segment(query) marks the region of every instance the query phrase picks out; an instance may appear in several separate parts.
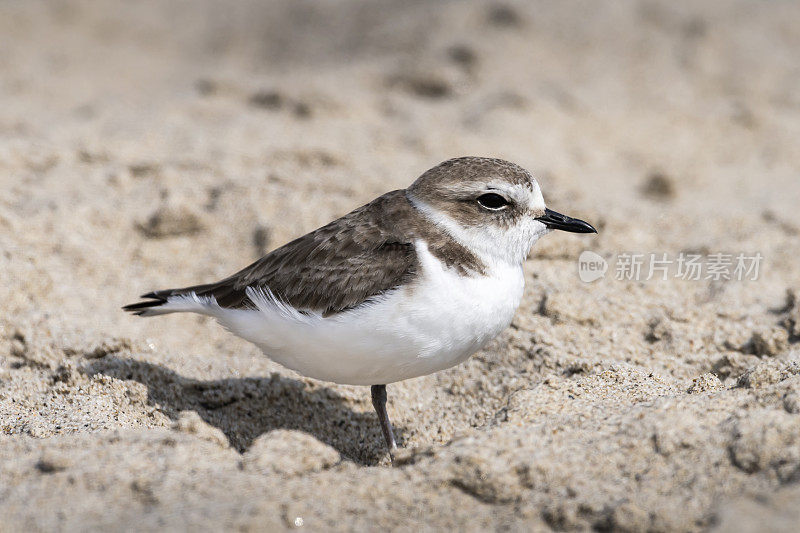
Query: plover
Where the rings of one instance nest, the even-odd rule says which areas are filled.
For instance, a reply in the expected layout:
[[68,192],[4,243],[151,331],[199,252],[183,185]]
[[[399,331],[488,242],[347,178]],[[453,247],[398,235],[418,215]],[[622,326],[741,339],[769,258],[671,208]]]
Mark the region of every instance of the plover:
[[142,295],[146,300],[123,308],[142,317],[189,311],[213,317],[229,331],[257,345],[270,359],[309,378],[343,384],[371,386],[371,398],[391,455],[397,446],[386,408],[386,384],[421,376],[455,366],[483,347],[509,325],[523,295],[523,264],[534,242],[553,229],[584,233],[597,232],[589,223],[547,209],[538,183],[524,168],[504,160],[478,157],[450,159],[424,173],[406,189],[389,192],[344,216],[273,251],[237,273],[218,282],[177,289],[158,290]]

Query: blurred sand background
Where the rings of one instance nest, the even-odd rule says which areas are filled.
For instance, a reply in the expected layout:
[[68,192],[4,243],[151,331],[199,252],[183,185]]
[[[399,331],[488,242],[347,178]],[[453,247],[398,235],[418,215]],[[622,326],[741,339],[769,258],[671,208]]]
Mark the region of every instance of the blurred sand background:
[[[6,1],[0,4],[0,497],[0,530],[357,529],[791,531],[800,523],[800,51],[800,3],[787,1],[617,2],[229,1]],[[389,465],[367,389],[314,382],[281,368],[207,319],[183,314],[144,321],[118,309],[145,291],[219,279],[270,250],[392,189],[405,187],[428,167],[459,155],[490,155],[516,161],[537,175],[550,207],[595,223],[599,236],[550,235],[535,247],[526,266],[527,294],[511,328],[466,363],[449,371],[389,386],[390,412],[404,449],[396,467]],[[587,248],[611,260],[621,252],[759,252],[765,257],[759,281],[616,281],[611,273],[591,285],[578,280],[577,256]]]

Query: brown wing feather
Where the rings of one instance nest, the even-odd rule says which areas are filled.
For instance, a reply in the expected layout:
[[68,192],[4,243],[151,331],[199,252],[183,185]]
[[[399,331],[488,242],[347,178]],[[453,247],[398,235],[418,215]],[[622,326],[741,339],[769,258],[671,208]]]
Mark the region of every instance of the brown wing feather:
[[161,304],[170,296],[194,292],[199,296],[213,296],[222,307],[237,308],[252,305],[245,292],[247,287],[269,288],[276,296],[297,309],[318,312],[328,315],[355,307],[408,281],[417,272],[417,259],[413,243],[417,214],[407,200],[403,191],[393,191],[314,231],[275,250],[239,272],[217,283],[153,292],[143,296],[157,301],[131,305],[129,310],[136,311]]

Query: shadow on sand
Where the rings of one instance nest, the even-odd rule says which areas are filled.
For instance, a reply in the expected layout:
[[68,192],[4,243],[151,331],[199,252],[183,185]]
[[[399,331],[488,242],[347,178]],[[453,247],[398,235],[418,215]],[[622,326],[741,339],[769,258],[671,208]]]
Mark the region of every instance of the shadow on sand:
[[[273,373],[269,378],[234,378],[204,381],[183,377],[171,370],[159,365],[137,360],[110,356],[85,364],[80,371],[87,375],[101,374],[122,380],[134,380],[146,386],[148,391],[148,403],[156,407],[169,417],[175,420],[183,410],[195,410],[203,420],[223,431],[232,446],[241,452],[245,452],[257,437],[275,429],[292,429],[306,432],[338,450],[345,457],[361,465],[376,465],[386,454],[377,417],[373,411],[358,412],[347,406],[348,401],[334,390],[323,385],[311,385]],[[396,434],[402,439],[403,428],[395,427]],[[365,399],[369,397],[369,388],[364,388]]]

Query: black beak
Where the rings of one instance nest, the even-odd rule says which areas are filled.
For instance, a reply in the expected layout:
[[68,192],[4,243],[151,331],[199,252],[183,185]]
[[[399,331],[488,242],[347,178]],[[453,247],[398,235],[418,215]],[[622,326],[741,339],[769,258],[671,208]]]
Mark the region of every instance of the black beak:
[[547,228],[561,230],[576,233],[597,233],[597,230],[591,225],[583,220],[572,218],[549,209],[545,209],[545,215],[535,218],[544,224]]

